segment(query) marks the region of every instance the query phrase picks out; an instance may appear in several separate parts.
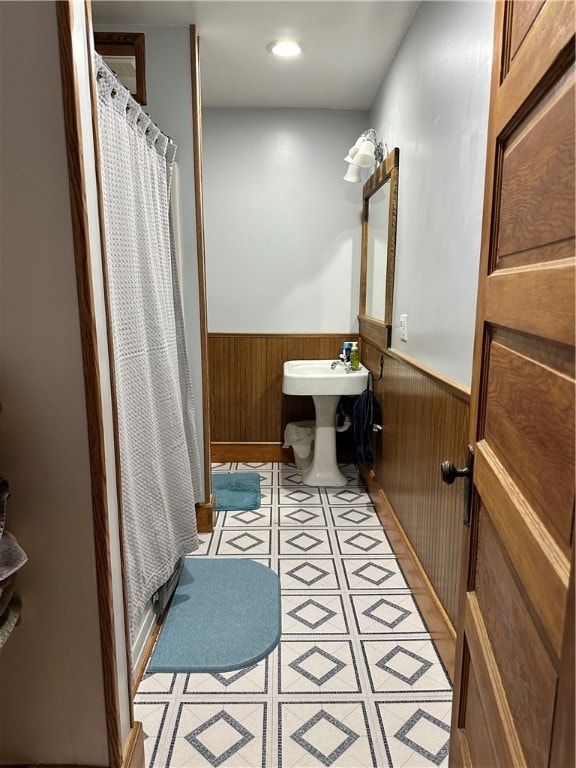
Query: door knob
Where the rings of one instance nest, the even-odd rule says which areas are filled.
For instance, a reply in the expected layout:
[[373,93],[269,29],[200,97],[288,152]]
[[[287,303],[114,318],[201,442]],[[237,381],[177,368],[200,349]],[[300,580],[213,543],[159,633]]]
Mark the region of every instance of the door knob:
[[469,478],[470,474],[470,469],[468,466],[458,470],[451,461],[444,461],[441,465],[442,481],[450,486],[459,477]]
[[469,444],[468,449],[467,466],[458,470],[452,461],[446,460],[441,463],[441,473],[442,481],[451,486],[457,478],[461,477],[465,479],[465,509],[463,521],[465,525],[469,526],[470,522],[473,491],[473,485],[472,481],[473,475],[474,453],[473,447]]

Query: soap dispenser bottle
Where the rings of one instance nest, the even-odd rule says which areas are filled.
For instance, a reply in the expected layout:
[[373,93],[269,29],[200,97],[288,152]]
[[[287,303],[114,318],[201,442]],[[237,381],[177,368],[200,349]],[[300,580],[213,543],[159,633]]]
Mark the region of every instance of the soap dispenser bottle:
[[350,355],[350,362],[352,370],[359,370],[359,357],[358,342],[352,342],[352,345]]

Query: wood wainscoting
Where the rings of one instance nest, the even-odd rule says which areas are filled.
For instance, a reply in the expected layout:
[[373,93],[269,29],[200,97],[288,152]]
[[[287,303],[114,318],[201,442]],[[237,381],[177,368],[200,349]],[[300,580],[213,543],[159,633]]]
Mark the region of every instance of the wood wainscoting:
[[448,486],[442,483],[440,468],[442,460],[449,459],[459,466],[466,465],[469,394],[390,350],[385,350],[363,337],[361,344],[361,361],[378,377],[380,361],[384,357],[383,379],[374,383],[374,391],[383,411],[383,430],[374,437],[375,466],[370,473],[369,489],[376,506],[393,512],[450,622],[454,627],[457,620],[460,565],[460,541],[465,503],[463,482]]
[[[440,463],[448,458],[461,467],[466,464],[469,393],[406,360],[392,351],[385,351],[375,334],[362,333],[361,359],[377,376],[380,369],[380,357],[384,357],[383,379],[373,385],[383,411],[383,431],[374,438],[375,460],[371,490],[382,497],[396,517],[451,624],[456,625],[460,558],[460,538],[464,505],[464,484],[446,486],[441,482]],[[288,422],[315,418],[311,397],[285,396],[282,392],[282,369],[285,359],[336,359],[343,341],[358,338],[349,334],[255,334],[209,333],[211,450],[213,461],[292,461],[291,450],[282,449],[284,429]],[[343,460],[354,460],[352,432],[338,434],[338,456]]]
[[[282,448],[284,429],[288,422],[314,419],[314,405],[311,397],[286,396],[282,392],[282,379],[283,363],[291,359],[337,359],[343,342],[358,340],[358,335],[348,333],[332,334],[258,334],[208,333],[208,351],[210,367],[210,424],[212,461],[292,461],[291,451]],[[338,451],[343,460],[350,456],[351,430],[338,436]]]

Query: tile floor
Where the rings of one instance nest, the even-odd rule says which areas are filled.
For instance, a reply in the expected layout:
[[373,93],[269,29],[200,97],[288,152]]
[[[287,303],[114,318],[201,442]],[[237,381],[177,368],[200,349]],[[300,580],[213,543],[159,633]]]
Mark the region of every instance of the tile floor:
[[347,768],[447,765],[451,698],[450,682],[355,466],[342,467],[350,481],[345,489],[303,487],[300,472],[290,464],[214,464],[213,471],[258,471],[261,477],[262,507],[256,511],[218,513],[214,533],[203,535],[201,547],[194,557],[249,557],[269,565],[281,575],[284,632],[279,646],[268,658],[249,668],[223,674],[145,674],[135,700],[135,718],[144,724],[147,768],[218,768],[311,768],[317,766]]

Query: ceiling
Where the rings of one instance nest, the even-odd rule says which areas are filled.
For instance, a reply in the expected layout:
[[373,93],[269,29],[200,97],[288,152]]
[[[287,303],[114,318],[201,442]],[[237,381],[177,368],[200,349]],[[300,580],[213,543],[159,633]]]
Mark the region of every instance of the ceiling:
[[[146,25],[167,26],[195,24],[200,38],[200,50],[203,105],[215,107],[256,107],[325,108],[366,110],[370,108],[379,86],[420,2],[408,0],[198,0],[92,0],[93,21],[98,24],[139,25],[144,33]],[[292,35],[302,44],[304,51],[297,59],[276,59],[265,50],[269,41]]]

